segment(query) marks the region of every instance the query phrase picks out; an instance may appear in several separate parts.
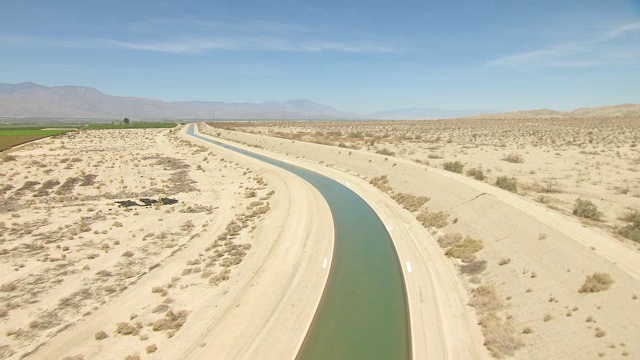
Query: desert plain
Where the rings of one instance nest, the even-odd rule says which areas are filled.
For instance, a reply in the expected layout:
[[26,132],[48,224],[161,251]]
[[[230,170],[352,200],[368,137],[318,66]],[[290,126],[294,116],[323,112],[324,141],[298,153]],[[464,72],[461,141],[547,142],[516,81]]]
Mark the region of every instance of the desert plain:
[[[0,317],[0,359],[294,359],[320,300],[329,269],[320,265],[333,251],[333,230],[330,210],[320,194],[301,179],[285,171],[190,137],[183,125],[173,129],[133,129],[77,131],[34,142],[2,153],[0,176]],[[223,122],[197,125],[200,133],[313,170],[349,184],[378,213],[393,238],[401,265],[410,260],[414,269],[405,272],[414,358],[623,359],[640,357],[640,238],[640,122],[636,118],[586,119],[473,119],[430,121],[360,122]]]

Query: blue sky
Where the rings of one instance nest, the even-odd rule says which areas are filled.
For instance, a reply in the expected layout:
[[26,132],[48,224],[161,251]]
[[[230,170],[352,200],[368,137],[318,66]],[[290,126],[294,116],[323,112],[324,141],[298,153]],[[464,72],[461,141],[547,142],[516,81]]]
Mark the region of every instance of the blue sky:
[[345,110],[364,113],[380,110],[411,107],[433,107],[447,109],[486,109],[502,111],[520,109],[551,108],[563,110],[620,103],[640,103],[640,0],[520,0],[480,1],[476,0],[408,1],[349,0],[309,1],[284,0],[260,1],[184,1],[144,0],[80,1],[0,0],[0,83],[14,83],[30,81],[49,86],[62,85],[88,85],[109,94],[155,98],[165,100],[203,100],[253,102],[310,99]]

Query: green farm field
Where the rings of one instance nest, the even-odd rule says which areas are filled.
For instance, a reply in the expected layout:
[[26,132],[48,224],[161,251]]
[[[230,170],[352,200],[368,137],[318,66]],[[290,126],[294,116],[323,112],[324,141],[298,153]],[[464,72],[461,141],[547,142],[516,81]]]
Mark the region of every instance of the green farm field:
[[177,124],[173,122],[145,122],[135,123],[129,124],[101,124],[75,125],[71,126],[67,125],[53,124],[48,126],[20,125],[0,126],[0,152],[15,146],[35,140],[76,130],[90,130],[113,129],[134,129],[157,128],[174,128]]
[[21,144],[43,138],[58,135],[72,130],[64,130],[60,129],[52,130],[45,130],[37,128],[0,128],[0,151],[2,151]]
[[85,127],[85,129],[95,130],[96,129],[132,129],[155,128],[172,128],[178,125],[174,122],[149,122],[145,123],[141,122],[140,123],[134,122],[130,124],[102,124],[98,123],[94,124],[90,124]]

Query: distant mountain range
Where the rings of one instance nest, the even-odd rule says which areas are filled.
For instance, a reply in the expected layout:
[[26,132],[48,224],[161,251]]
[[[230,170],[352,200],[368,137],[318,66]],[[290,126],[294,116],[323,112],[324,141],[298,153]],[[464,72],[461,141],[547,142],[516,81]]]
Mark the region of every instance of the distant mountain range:
[[404,109],[400,109],[380,111],[367,116],[367,118],[376,119],[401,120],[439,119],[458,118],[472,116],[482,114],[490,114],[496,112],[489,110],[447,110],[432,108],[408,108]]
[[77,86],[63,86],[47,87],[33,83],[22,83],[20,84],[0,84],[0,116],[7,117],[93,118],[120,118],[127,117],[137,119],[213,119],[280,119],[343,119],[358,118],[357,114],[341,111],[334,108],[307,100],[295,100],[283,102],[248,103],[230,103],[210,101],[189,101],[169,102],[144,98],[112,96],[104,94],[94,88]]
[[104,94],[94,88],[78,86],[60,86],[48,87],[28,82],[17,84],[0,84],[0,117],[7,117],[103,119],[119,119],[126,117],[137,119],[289,119],[376,119],[396,120],[437,119],[469,117],[484,119],[555,118],[640,116],[640,105],[631,104],[594,108],[579,109],[569,112],[550,110],[540,110],[497,113],[487,110],[448,110],[428,108],[412,108],[380,111],[370,114],[358,114],[344,111],[308,100],[296,100],[281,102],[247,103],[231,103],[212,101],[186,101],[170,102],[145,98],[113,96]]

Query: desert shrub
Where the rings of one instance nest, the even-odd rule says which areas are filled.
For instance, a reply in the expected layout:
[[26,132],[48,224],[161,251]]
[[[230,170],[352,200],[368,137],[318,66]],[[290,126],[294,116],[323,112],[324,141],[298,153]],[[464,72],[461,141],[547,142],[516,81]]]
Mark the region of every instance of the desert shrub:
[[31,190],[36,186],[40,184],[40,182],[34,181],[26,181],[20,188],[15,191],[18,192],[25,192],[29,190]]
[[139,323],[133,324],[125,322],[122,322],[117,324],[116,333],[122,335],[138,335],[142,326],[143,325]]
[[510,178],[506,176],[501,176],[496,179],[496,186],[497,186],[505,190],[507,190],[515,193],[517,192],[517,188],[518,186],[517,181],[514,177]]
[[460,265],[460,270],[462,274],[471,275],[476,275],[481,273],[485,270],[486,270],[487,265],[487,261],[485,260],[474,260],[470,262],[469,263]]
[[633,241],[640,242],[640,211],[636,210],[627,214],[620,219],[624,221],[629,222],[629,224],[619,229],[618,232],[621,235]]
[[165,317],[162,318],[153,323],[152,327],[153,331],[162,331],[169,330],[176,331],[180,329],[184,324],[189,313],[185,310],[175,312],[169,311],[165,312]]
[[425,196],[417,196],[410,194],[402,193],[398,193],[391,196],[393,199],[404,208],[409,211],[414,212],[418,211],[424,204],[430,200],[430,198]]
[[147,353],[152,353],[156,352],[158,348],[156,344],[152,344],[148,346],[147,345],[146,349],[145,349]]
[[485,179],[486,178],[481,168],[472,168],[466,171],[467,176],[473,177],[475,179],[481,181]]
[[436,228],[442,228],[448,225],[447,219],[449,215],[443,211],[437,212],[429,212],[428,210],[424,210],[424,211],[417,215],[416,218],[425,228],[433,227]]
[[506,265],[510,263],[511,261],[511,259],[509,258],[501,258],[498,264],[500,266]]
[[68,195],[72,193],[74,188],[77,184],[81,182],[81,179],[76,177],[70,177],[65,180],[65,181],[55,192],[55,194],[60,195]]
[[514,152],[507,154],[501,159],[504,161],[510,162],[513,163],[522,163],[524,162],[524,158],[521,155]]
[[90,186],[95,185],[95,180],[97,177],[97,175],[93,174],[88,174],[84,175],[80,183],[80,186]]
[[129,355],[125,356],[124,360],[140,360],[141,358],[139,354],[137,353],[136,353]]
[[493,357],[501,359],[508,356],[513,356],[516,350],[524,346],[524,342],[517,335],[515,329],[509,320],[505,320],[496,315],[491,309],[495,310],[502,307],[501,301],[497,297],[494,291],[490,287],[482,286],[472,291],[472,300],[469,305],[474,306],[479,313],[483,314],[480,318],[480,324],[482,327],[482,333],[485,339],[484,344],[487,348]]
[[229,279],[230,271],[229,269],[224,269],[217,274],[213,276],[209,279],[209,283],[212,285],[216,286],[224,281],[228,280]]
[[386,193],[390,192],[392,189],[390,185],[389,186],[389,181],[387,177],[387,175],[381,175],[373,178],[370,181],[371,184],[376,187],[380,190]]
[[444,235],[439,237],[437,241],[438,241],[439,245],[444,248],[447,248],[457,243],[463,239],[462,235],[458,233],[448,233]]
[[167,290],[163,287],[160,286],[156,286],[152,288],[152,293],[157,293],[161,295],[161,296],[165,296],[168,294],[168,290]]
[[479,240],[468,237],[462,241],[455,244],[448,248],[444,255],[452,257],[457,258],[467,263],[472,262],[475,258],[475,253],[476,253],[484,248],[483,242]]
[[579,198],[577,198],[575,204],[573,211],[573,214],[580,217],[595,220],[600,220],[603,214],[598,210],[597,206],[590,201]]
[[94,338],[97,340],[101,340],[106,338],[108,337],[107,333],[103,330],[100,330],[94,334]]
[[382,148],[384,149],[378,150],[375,152],[382,155],[390,156],[394,156],[395,154],[395,152],[391,151],[386,148]]
[[152,310],[152,313],[164,313],[170,309],[169,305],[166,304],[166,303],[162,303],[158,305]]
[[493,286],[483,285],[471,290],[471,297],[469,305],[473,307],[477,310],[479,314],[483,314],[489,312],[495,311],[501,309],[503,305],[502,301],[497,294]]
[[578,291],[580,293],[594,293],[604,291],[610,288],[611,285],[614,281],[608,273],[600,273],[596,272],[591,275],[586,277],[585,281]]
[[457,173],[462,173],[464,165],[459,161],[454,161],[456,162],[444,162],[443,165],[443,169],[449,171]]
[[548,193],[556,193],[560,192],[559,184],[556,178],[545,178],[542,186],[540,189],[541,192]]

